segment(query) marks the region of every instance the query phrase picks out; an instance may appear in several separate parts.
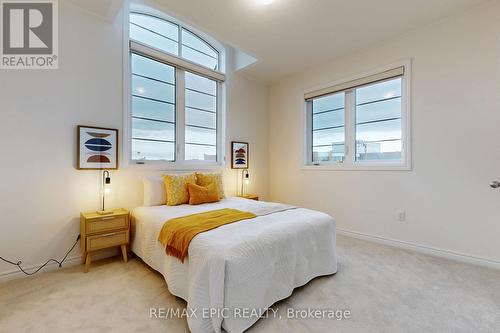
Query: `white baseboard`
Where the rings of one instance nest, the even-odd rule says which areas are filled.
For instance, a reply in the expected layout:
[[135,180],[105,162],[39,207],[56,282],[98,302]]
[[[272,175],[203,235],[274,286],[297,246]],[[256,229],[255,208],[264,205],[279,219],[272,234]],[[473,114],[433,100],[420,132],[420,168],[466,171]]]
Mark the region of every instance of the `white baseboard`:
[[415,243],[397,240],[379,236],[362,233],[340,228],[336,228],[338,234],[364,240],[399,248],[411,250],[421,253],[453,260],[485,267],[496,269],[500,269],[500,261],[492,259],[480,257],[443,249],[436,248]]
[[[17,268],[12,270],[3,272],[0,273],[0,282],[6,281],[23,277],[28,277],[22,272]],[[65,268],[81,264],[81,256],[73,256],[75,257],[70,257],[65,260],[62,267]],[[45,272],[53,271],[59,269],[58,263],[51,262],[41,270],[38,274]],[[42,262],[41,264],[24,267],[23,265],[23,269],[28,272],[32,272],[43,264]]]
[[[15,269],[8,271],[0,272],[0,282],[3,282],[19,278],[29,277],[26,275],[16,267]],[[92,255],[92,261],[97,260],[104,259],[118,255],[122,255],[120,251],[116,249],[104,249]],[[82,258],[80,254],[76,256],[68,257],[63,264],[62,268],[66,268],[79,265],[82,265]],[[44,272],[48,272],[57,270],[59,268],[58,264],[54,262],[51,262],[38,273],[35,276]],[[40,267],[43,263],[39,264],[25,267],[23,265],[23,269],[28,272],[31,272]]]
[[[436,248],[415,243],[397,240],[384,237],[357,232],[341,228],[337,228],[337,233],[341,235],[373,242],[399,248],[412,250],[417,252],[444,258],[485,267],[496,269],[500,269],[500,261],[466,254],[448,250]],[[2,282],[22,277],[26,277],[26,275],[18,269],[13,270],[0,273],[0,282]],[[81,256],[77,255],[66,259],[63,265],[63,269],[81,264]],[[59,268],[56,263],[51,262],[39,273],[53,271]],[[94,258],[97,260],[116,255],[116,253],[107,252],[105,253],[100,253]],[[41,264],[22,268],[28,271],[31,271],[43,265]]]

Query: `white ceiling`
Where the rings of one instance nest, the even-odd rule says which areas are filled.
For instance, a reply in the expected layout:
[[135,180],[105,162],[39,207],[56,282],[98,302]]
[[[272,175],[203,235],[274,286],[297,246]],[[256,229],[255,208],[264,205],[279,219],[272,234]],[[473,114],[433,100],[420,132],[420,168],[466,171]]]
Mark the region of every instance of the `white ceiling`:
[[[265,82],[275,81],[287,75],[330,60],[425,25],[489,0],[274,0],[270,5],[264,5],[265,0],[131,0],[138,2],[153,1],[167,13],[227,44],[232,45],[258,59],[258,62],[244,70],[248,75]],[[122,4],[123,0],[68,0],[84,9],[112,21]]]
[[101,17],[110,22],[111,22],[115,19],[123,4],[123,0],[63,0],[78,7],[90,13]]
[[292,73],[332,59],[435,21],[487,1],[483,0],[275,0],[271,5],[263,5],[261,0],[155,0],[168,13],[228,44],[235,46],[257,58],[259,62],[244,71],[251,76],[266,82],[273,81]]

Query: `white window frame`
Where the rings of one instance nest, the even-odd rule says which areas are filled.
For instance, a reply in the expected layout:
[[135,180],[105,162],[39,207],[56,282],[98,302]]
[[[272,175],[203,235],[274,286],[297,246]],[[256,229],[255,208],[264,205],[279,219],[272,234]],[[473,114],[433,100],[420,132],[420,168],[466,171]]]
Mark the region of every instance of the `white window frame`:
[[[202,33],[156,10],[127,8],[124,18],[124,31],[123,38],[124,104],[122,164],[131,167],[156,170],[220,170],[224,168],[226,163],[226,131],[225,127],[226,121],[226,89],[225,84],[226,76],[224,72],[225,66],[225,52],[224,47]],[[169,65],[175,67],[176,88],[175,161],[160,161],[150,160],[140,161],[132,159],[132,105],[131,82],[131,53],[135,53]],[[217,139],[216,147],[217,161],[185,160],[185,95],[185,89],[179,88],[179,83],[184,81],[184,75],[186,71],[215,80],[217,84],[217,129],[216,133]],[[154,48],[131,39],[129,34],[130,12],[148,15],[171,22],[179,26],[179,36],[184,28],[208,43],[219,52],[218,72],[209,68]]]
[[401,90],[402,94],[401,120],[402,140],[402,157],[401,161],[356,161],[355,157],[356,145],[355,135],[356,131],[355,118],[355,96],[354,91],[357,87],[344,90],[346,95],[345,100],[345,157],[343,162],[328,161],[315,164],[312,160],[312,103],[306,101],[304,97],[303,101],[304,105],[304,129],[305,133],[304,144],[304,161],[303,170],[337,170],[354,171],[359,170],[404,171],[408,171],[412,169],[411,160],[411,63],[411,59],[408,59],[390,64],[379,68],[375,70],[310,89],[304,91],[304,96],[311,94],[312,92],[321,90],[382,73],[396,68],[403,67],[404,71]]

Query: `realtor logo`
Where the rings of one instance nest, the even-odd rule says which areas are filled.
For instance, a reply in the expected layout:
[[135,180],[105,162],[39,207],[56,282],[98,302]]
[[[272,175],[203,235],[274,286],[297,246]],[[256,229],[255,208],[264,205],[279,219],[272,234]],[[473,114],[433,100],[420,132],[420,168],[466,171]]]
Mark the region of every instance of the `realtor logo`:
[[2,21],[1,28],[1,62],[0,68],[5,69],[57,69],[58,65],[58,49],[57,0],[7,1],[8,0],[0,1],[1,13],[0,17]]

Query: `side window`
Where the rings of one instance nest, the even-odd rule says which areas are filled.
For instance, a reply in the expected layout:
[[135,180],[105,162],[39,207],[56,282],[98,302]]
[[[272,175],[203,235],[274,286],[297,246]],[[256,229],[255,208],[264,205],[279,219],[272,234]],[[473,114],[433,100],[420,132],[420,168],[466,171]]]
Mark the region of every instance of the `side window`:
[[306,128],[307,132],[308,165],[323,165],[336,169],[375,167],[380,169],[403,168],[409,167],[409,116],[409,93],[407,88],[407,76],[404,65],[388,71],[308,93],[305,97],[308,122]]

